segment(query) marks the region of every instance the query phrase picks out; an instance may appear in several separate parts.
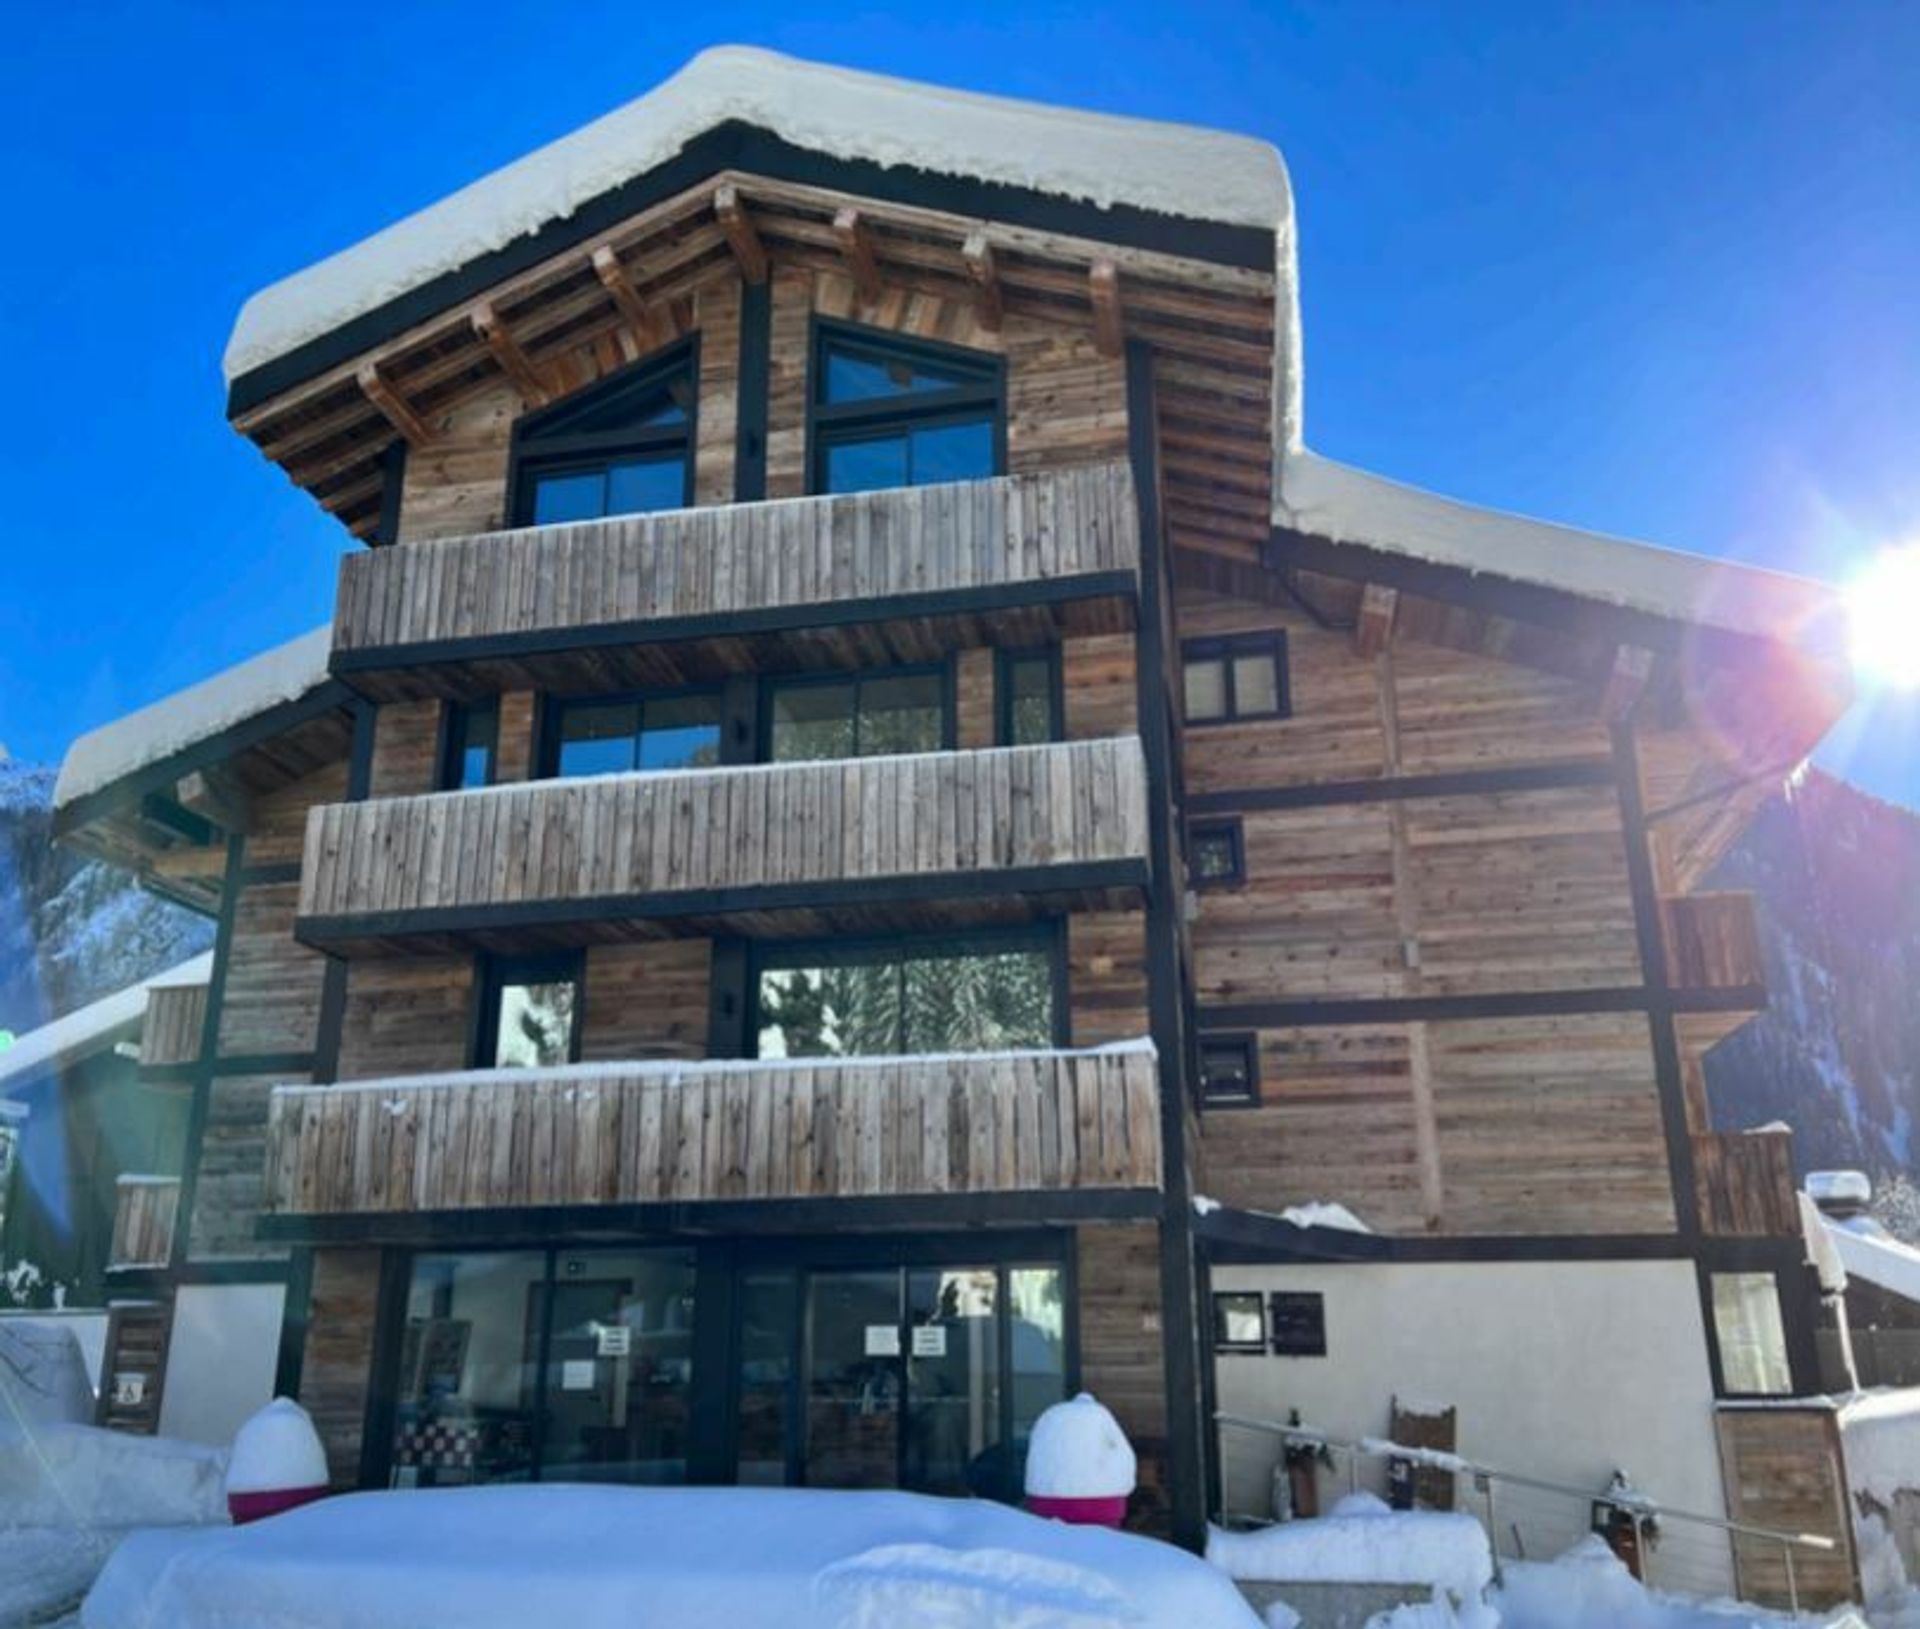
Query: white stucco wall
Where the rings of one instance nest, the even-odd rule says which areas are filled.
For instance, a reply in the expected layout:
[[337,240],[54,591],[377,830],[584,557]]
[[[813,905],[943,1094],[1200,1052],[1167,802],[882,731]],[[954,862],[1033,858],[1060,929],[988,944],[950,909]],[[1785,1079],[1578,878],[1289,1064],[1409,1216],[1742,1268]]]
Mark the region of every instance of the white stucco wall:
[[[1617,1467],[1660,1504],[1713,1515],[1725,1514],[1704,1330],[1693,1268],[1685,1261],[1216,1267],[1213,1289],[1320,1291],[1325,1297],[1328,1356],[1216,1355],[1219,1410],[1283,1423],[1296,1408],[1303,1422],[1344,1438],[1387,1436],[1393,1398],[1458,1408],[1458,1452],[1488,1466],[1600,1491]],[[1557,1553],[1586,1527],[1585,1501],[1497,1485],[1493,1526],[1502,1555]],[[1669,1522],[1653,1563],[1654,1582],[1701,1592],[1732,1587],[1726,1541],[1708,1529]],[[1229,1429],[1221,1434],[1223,1491],[1227,1512],[1267,1513],[1277,1441]],[[1321,1473],[1323,1505],[1347,1489],[1345,1463]],[[1359,1474],[1360,1485],[1384,1492],[1384,1466],[1371,1460]],[[1460,1506],[1486,1519],[1486,1499],[1463,1483]]]
[[229,1446],[240,1423],[272,1399],[285,1289],[277,1285],[184,1285],[177,1293],[159,1426],[162,1435],[217,1446]]

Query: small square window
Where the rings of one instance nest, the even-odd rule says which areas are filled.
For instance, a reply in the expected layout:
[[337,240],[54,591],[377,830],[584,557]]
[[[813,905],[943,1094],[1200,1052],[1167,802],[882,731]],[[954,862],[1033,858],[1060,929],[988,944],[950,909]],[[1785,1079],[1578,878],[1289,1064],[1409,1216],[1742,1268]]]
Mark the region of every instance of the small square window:
[[1235,819],[1194,823],[1189,829],[1187,854],[1190,884],[1195,890],[1230,886],[1245,881],[1245,872],[1242,822]]
[[477,1066],[502,1069],[555,1067],[576,1060],[581,1002],[581,961],[576,955],[528,961],[492,963],[487,968]]
[[1256,1291],[1215,1292],[1213,1299],[1215,1349],[1223,1352],[1264,1353],[1266,1344],[1265,1311],[1261,1294]]
[[1204,1105],[1210,1107],[1258,1107],[1259,1099],[1256,1037],[1240,1036],[1202,1038],[1198,1047],[1201,1096]]
[[1288,716],[1290,712],[1285,631],[1276,629],[1256,633],[1188,640],[1182,645],[1184,713],[1187,724],[1198,725]]

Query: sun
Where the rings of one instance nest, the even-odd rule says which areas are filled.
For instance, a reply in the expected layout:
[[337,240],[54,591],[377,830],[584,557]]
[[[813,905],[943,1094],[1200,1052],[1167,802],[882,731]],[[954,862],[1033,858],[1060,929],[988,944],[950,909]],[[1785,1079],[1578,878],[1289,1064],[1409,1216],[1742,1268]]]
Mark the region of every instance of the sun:
[[1920,688],[1920,543],[1884,551],[1874,558],[1844,591],[1852,663],[1862,678],[1898,688]]

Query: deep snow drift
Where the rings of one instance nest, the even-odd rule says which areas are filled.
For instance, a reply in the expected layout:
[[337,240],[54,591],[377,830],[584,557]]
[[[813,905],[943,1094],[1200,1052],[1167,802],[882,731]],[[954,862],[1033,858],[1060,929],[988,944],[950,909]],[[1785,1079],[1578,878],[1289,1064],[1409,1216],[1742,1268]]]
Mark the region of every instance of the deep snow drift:
[[996,1504],[884,1492],[716,1488],[648,1489],[551,1485],[355,1494],[325,1501],[242,1529],[132,1534],[109,1561],[82,1613],[88,1629],[414,1629],[431,1622],[490,1629],[559,1622],[580,1629],[1016,1629],[1117,1629],[1133,1625],[1174,1625],[1181,1629],[1256,1629],[1258,1622],[1226,1575],[1174,1547],[1138,1536],[1048,1522]]

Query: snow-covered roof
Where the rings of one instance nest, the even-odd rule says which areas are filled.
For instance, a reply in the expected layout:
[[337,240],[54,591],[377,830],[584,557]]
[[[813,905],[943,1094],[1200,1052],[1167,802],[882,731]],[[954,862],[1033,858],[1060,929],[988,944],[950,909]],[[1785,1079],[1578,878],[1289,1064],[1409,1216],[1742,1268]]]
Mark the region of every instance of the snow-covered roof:
[[1870,1218],[1858,1217],[1843,1221],[1826,1216],[1824,1223],[1827,1235],[1850,1279],[1857,1278],[1920,1305],[1920,1250],[1891,1236]]
[[78,738],[67,752],[55,787],[54,808],[59,808],[285,702],[298,700],[328,681],[331,625],[324,625],[307,634],[234,665],[206,679],[108,723]]
[[208,982],[211,973],[212,953],[206,951],[149,978],[91,1003],[24,1034],[0,1054],[0,1089],[101,1050],[140,1023],[145,1012],[149,990]]
[[1279,153],[1267,142],[1184,125],[1092,113],[950,89],[800,60],[760,49],[723,45],[701,52],[669,80],[633,101],[352,246],[253,295],[239,315],[223,360],[228,382],[441,276],[574,213],[605,193],[671,160],[696,137],[731,121],[758,127],[799,148],[829,156],[1011,185],[1103,207],[1128,206],[1172,217],[1278,231],[1291,225],[1290,193]]
[[1273,520],[1282,527],[1423,562],[1559,591],[1662,618],[1793,643],[1824,633],[1835,606],[1833,589],[1808,579],[1514,515],[1426,492],[1297,447],[1285,449],[1280,457]]

